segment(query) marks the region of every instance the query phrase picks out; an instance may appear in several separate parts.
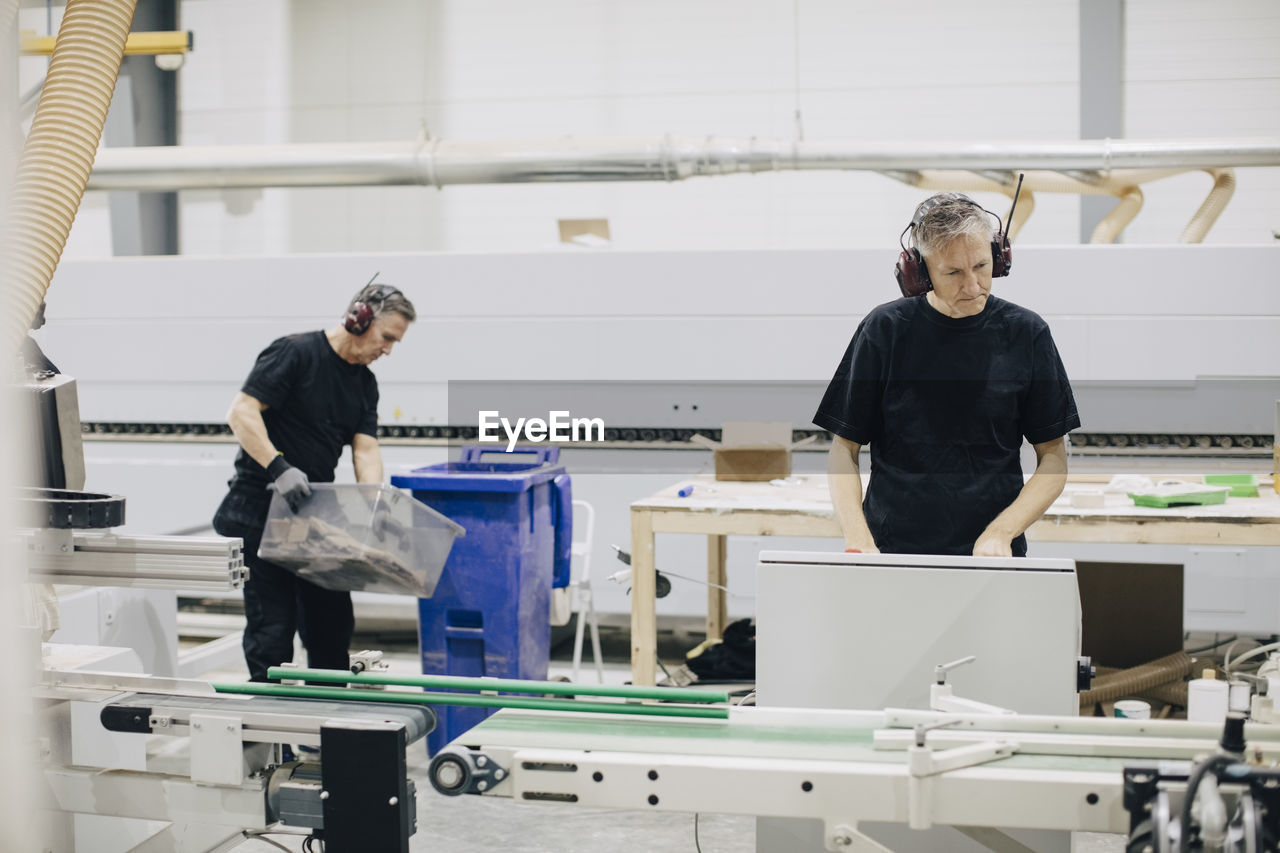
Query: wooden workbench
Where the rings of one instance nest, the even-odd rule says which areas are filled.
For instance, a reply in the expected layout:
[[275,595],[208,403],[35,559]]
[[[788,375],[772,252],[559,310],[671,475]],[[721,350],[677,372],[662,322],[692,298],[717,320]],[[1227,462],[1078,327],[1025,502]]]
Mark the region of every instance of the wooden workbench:
[[[826,475],[795,476],[789,484],[716,481],[709,475],[687,478],[631,505],[632,551],[631,637],[633,684],[653,685],[656,673],[656,639],[654,539],[656,533],[690,533],[707,535],[707,580],[724,587],[728,535],[767,536],[842,537],[829,496]],[[1123,494],[1107,495],[1105,507],[1085,509],[1071,506],[1071,496],[1076,491],[1101,488],[1097,483],[1070,483],[1063,495],[1026,534],[1030,541],[1190,545],[1280,545],[1280,496],[1267,483],[1256,498],[1230,498],[1222,505],[1160,509],[1137,507]],[[708,638],[720,638],[728,617],[724,590],[709,585],[706,628]],[[694,491],[686,497],[679,497],[678,490],[691,485]]]

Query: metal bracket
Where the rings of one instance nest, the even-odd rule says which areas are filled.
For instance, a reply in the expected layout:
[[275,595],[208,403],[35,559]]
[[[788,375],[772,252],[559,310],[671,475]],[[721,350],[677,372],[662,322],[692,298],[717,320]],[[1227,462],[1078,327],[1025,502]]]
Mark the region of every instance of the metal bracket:
[[242,745],[242,721],[238,716],[201,713],[192,713],[190,720],[190,744],[191,768],[190,777],[192,781],[226,785],[238,785],[244,781],[244,763]]
[[921,725],[915,728],[916,742],[908,748],[908,825],[913,829],[922,830],[932,827],[932,777],[948,772],[1010,757],[1019,746],[1016,742],[1008,740],[986,741],[970,745],[936,751],[926,745],[928,731],[957,723],[960,720],[949,720],[927,726]]

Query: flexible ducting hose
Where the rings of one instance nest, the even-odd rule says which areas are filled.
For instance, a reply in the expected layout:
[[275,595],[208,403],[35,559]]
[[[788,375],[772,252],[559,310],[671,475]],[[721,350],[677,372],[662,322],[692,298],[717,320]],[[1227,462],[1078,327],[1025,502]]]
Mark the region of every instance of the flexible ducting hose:
[[1190,673],[1193,665],[1192,659],[1182,651],[1136,667],[1101,676],[1094,680],[1094,687],[1079,694],[1080,707],[1085,708],[1101,702],[1106,702],[1138,694],[1163,685],[1183,679]]
[[1188,243],[1201,243],[1209,230],[1219,217],[1234,193],[1236,182],[1233,168],[1205,169],[1214,179],[1214,184],[1205,200],[1179,237],[1179,242]]
[[[892,175],[898,179],[920,189],[986,191],[999,192],[1013,199],[1015,184],[973,173],[932,170],[919,171]],[[1035,202],[1033,188],[1029,179],[1022,187],[1012,221],[1008,223],[1008,239],[1013,242],[1024,223],[1034,210]]]
[[1010,197],[1012,206],[1012,215],[1006,217],[1007,238],[1011,242],[1015,240],[1022,227],[1035,210],[1036,197],[1034,192],[1024,187],[1015,203],[1014,192],[1007,188],[1004,193]]
[[46,293],[64,247],[88,181],[115,85],[137,0],[68,0],[39,102],[15,177],[12,210],[3,255],[7,308],[3,313],[3,353],[16,354]]
[[[1111,170],[1104,174],[1067,174],[1040,170],[1028,171],[1013,222],[1009,227],[1010,239],[1014,239],[1034,208],[1034,191],[1096,195],[1115,195],[1119,200],[1117,206],[1096,226],[1090,243],[1112,243],[1141,210],[1145,196],[1136,184],[1184,173],[1185,169],[1158,170]],[[1012,195],[1012,184],[984,174],[969,172],[924,169],[926,170],[885,172],[889,176],[920,189],[986,191]],[[1215,185],[1180,238],[1180,242],[1200,242],[1221,213],[1234,191],[1235,180],[1232,168],[1204,170],[1215,176]]]
[[1126,226],[1134,219],[1143,206],[1144,198],[1143,192],[1136,186],[1129,186],[1117,193],[1119,201],[1116,207],[1100,220],[1091,234],[1090,243],[1113,243]]
[[1151,700],[1167,705],[1173,705],[1186,709],[1188,702],[1188,688],[1186,682],[1172,682],[1167,684],[1149,689],[1136,694],[1136,698]]

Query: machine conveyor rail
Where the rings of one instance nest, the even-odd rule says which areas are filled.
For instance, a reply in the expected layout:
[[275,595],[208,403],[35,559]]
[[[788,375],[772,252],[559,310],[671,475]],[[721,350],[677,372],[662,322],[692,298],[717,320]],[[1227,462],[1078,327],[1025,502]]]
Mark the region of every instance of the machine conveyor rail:
[[232,713],[242,722],[242,737],[244,741],[273,743],[288,742],[319,745],[321,724],[336,719],[399,723],[404,726],[407,744],[425,737],[435,727],[437,719],[433,710],[428,706],[351,701],[285,698],[262,696],[187,696],[145,693],[123,695],[103,706],[100,716],[103,726],[111,731],[189,736],[192,714],[211,713]]
[[[1269,458],[1274,437],[1266,434],[1227,433],[1208,430],[1202,432],[1156,433],[1134,432],[1073,432],[1070,437],[1072,454],[1087,453],[1229,457],[1234,458]],[[230,428],[223,423],[132,422],[83,422],[83,437],[90,441],[146,441],[235,442]],[[606,426],[603,441],[584,443],[583,447],[607,449],[684,449],[705,452],[705,448],[689,440],[696,433],[717,441],[721,439],[721,429],[660,426],[616,426]],[[476,425],[414,424],[382,424],[377,429],[381,443],[392,445],[448,446],[452,443],[477,440]],[[800,429],[792,431],[794,442],[816,435],[818,441],[802,449],[807,452],[826,451],[830,437],[826,430]]]

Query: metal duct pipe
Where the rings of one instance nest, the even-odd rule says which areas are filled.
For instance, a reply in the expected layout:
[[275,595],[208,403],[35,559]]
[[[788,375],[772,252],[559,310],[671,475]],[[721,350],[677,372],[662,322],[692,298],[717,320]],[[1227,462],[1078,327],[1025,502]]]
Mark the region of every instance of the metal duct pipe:
[[924,142],[871,143],[664,137],[645,138],[572,138],[478,142],[427,140],[404,142],[258,146],[101,148],[87,188],[97,190],[165,190],[316,186],[445,185],[548,182],[674,181],[697,176],[796,170],[859,170],[885,172],[936,169],[988,172],[1001,170],[1110,171],[1114,169],[1181,169],[1280,165],[1280,138],[1170,141],[1089,140],[1058,143],[962,144],[946,147]]

